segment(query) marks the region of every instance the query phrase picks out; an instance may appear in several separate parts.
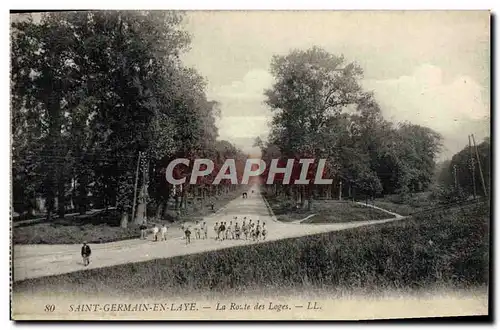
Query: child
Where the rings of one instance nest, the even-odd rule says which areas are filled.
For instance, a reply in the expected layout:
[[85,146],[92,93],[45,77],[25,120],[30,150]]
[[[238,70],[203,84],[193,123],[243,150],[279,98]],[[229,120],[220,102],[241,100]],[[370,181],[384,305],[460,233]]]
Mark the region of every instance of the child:
[[195,231],[195,235],[196,239],[201,239],[201,230],[200,226],[199,221],[196,221]]
[[251,219],[250,218],[248,225],[249,237],[252,238],[254,234],[254,224],[253,224]]
[[160,230],[160,238],[162,241],[166,241],[167,228],[165,224],[163,224]]
[[265,221],[262,226],[262,235],[264,241],[266,239],[267,231],[265,225]]
[[240,228],[238,222],[236,222],[234,231],[235,239],[239,240],[240,238]]
[[214,231],[216,235],[215,240],[218,240],[219,238],[219,230],[220,226],[219,226],[218,222],[216,222],[214,227]]
[[260,232],[260,225],[258,220],[255,231],[255,240],[257,240],[258,241],[260,237],[259,238]]
[[230,223],[226,230],[226,239],[234,239],[233,235],[232,234],[233,228],[232,221],[230,221]]
[[208,235],[207,231],[207,227],[206,222],[203,222],[201,226],[201,227],[203,234],[203,239],[207,239]]
[[245,240],[247,240],[248,236],[248,228],[245,222],[245,220],[244,220],[241,228],[243,233],[245,236]]
[[224,240],[225,236],[225,228],[226,230],[225,222],[222,222],[220,228],[219,233],[223,233],[222,234],[221,240]]
[[83,259],[83,262],[84,266],[88,266],[90,262],[89,258],[90,258],[91,253],[91,249],[90,248],[87,244],[88,243],[84,242],[82,247],[81,250],[81,255]]
[[158,239],[158,235],[159,229],[157,225],[155,224],[153,228],[154,241],[157,241]]

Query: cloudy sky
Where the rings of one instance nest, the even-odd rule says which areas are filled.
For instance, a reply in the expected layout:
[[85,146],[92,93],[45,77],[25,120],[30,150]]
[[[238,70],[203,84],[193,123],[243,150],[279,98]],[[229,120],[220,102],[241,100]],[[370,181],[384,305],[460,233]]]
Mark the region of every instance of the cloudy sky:
[[264,104],[263,90],[271,86],[274,80],[268,72],[272,55],[288,53],[293,48],[305,49],[315,45],[335,54],[343,54],[348,61],[356,61],[364,70],[363,86],[368,90],[373,90],[386,118],[396,122],[406,120],[435,129],[444,136],[444,149],[440,159],[450,157],[468,143],[467,134],[474,133],[477,142],[489,135],[490,94],[490,71],[489,12],[347,12],[317,11],[313,12],[281,11],[267,12],[213,11],[209,12],[190,12],[185,23],[193,38],[191,50],[184,57],[185,64],[196,68],[208,80],[208,96],[222,103],[222,114],[218,123],[221,139],[230,140],[247,152],[255,152],[252,143],[256,136],[266,137],[271,114]]

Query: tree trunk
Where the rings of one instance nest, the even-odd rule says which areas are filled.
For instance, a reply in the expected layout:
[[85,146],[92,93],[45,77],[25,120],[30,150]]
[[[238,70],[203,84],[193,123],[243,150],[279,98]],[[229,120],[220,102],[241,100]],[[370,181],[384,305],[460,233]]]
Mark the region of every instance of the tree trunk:
[[146,191],[145,193],[146,186],[143,184],[138,200],[139,200],[136,210],[135,224],[140,224],[144,222],[142,221],[147,221],[147,217],[146,210],[147,206],[146,201]]

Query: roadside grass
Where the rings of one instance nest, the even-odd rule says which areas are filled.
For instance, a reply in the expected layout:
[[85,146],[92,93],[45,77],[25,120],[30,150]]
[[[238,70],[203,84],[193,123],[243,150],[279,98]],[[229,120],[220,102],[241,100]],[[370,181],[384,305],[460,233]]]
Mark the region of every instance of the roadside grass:
[[303,221],[302,223],[337,223],[358,221],[375,220],[393,218],[394,216],[388,213],[369,207],[364,206],[350,201],[324,200],[313,200],[311,211],[306,209],[296,208],[294,202],[284,198],[276,197],[266,197],[278,220],[284,222],[290,222],[303,219],[313,214],[315,215]]
[[13,286],[14,294],[30,295],[36,292],[49,292],[53,295],[75,294],[88,295],[99,293],[112,296],[133,297],[164,297],[192,294],[243,294],[258,290],[283,293],[314,289],[322,291],[377,293],[393,291],[418,291],[436,288],[467,289],[474,287],[483,287],[488,284],[489,254],[489,205],[469,205],[432,214],[419,215],[400,221],[346,230],[220,250],[198,254],[90,270],[15,282]]
[[401,215],[407,216],[419,211],[435,206],[436,204],[429,199],[430,192],[426,192],[422,193],[417,193],[410,197],[406,200],[402,200],[402,198],[398,195],[388,195],[380,198],[376,198],[372,204],[379,207],[383,208],[389,211],[397,213]]
[[[120,228],[120,215],[118,211],[114,210],[108,210],[92,215],[72,216],[56,219],[49,223],[46,222],[21,226],[17,227],[13,227],[13,244],[78,244],[84,241],[91,243],[104,243],[123,240],[138,238],[140,237],[140,231],[137,225],[129,223],[128,228]],[[201,205],[193,206],[173,223],[167,220],[149,220],[149,224],[155,223],[159,225],[164,223],[168,225],[170,234],[178,235],[182,232],[175,229],[180,228],[180,223],[187,222],[193,222],[213,213],[241,194],[241,191],[237,190],[213,199],[214,207],[214,212],[209,206],[202,207]]]
[[139,229],[134,224],[125,229],[118,226],[111,226],[106,224],[96,225],[91,224],[79,225],[61,225],[54,223],[42,223],[24,227],[13,228],[13,244],[78,244],[85,241],[89,243],[102,243],[128,239],[139,238],[140,234]]

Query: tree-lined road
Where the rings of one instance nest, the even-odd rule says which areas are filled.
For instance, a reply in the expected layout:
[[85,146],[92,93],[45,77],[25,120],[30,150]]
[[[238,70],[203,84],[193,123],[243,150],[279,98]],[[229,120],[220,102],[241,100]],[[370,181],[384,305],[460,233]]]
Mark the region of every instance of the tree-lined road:
[[254,186],[248,192],[248,198],[237,197],[216,213],[204,218],[208,227],[209,240],[195,240],[193,232],[191,244],[186,245],[181,230],[174,227],[169,235],[175,237],[163,242],[155,242],[150,238],[146,240],[135,239],[99,244],[91,244],[92,251],[91,264],[87,267],[83,267],[80,255],[81,244],[67,245],[14,245],[14,263],[13,276],[15,281],[33,278],[67,273],[76,271],[144,261],[161,258],[166,258],[215,250],[237,246],[253,244],[258,243],[248,240],[235,240],[215,241],[214,222],[226,221],[228,224],[237,215],[240,226],[244,217],[253,221],[265,222],[268,232],[266,241],[271,241],[320,233],[341,230],[403,219],[399,214],[394,218],[383,220],[361,221],[348,223],[328,224],[311,224],[283,223],[278,221],[270,209],[266,201],[260,194],[258,186]]

